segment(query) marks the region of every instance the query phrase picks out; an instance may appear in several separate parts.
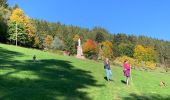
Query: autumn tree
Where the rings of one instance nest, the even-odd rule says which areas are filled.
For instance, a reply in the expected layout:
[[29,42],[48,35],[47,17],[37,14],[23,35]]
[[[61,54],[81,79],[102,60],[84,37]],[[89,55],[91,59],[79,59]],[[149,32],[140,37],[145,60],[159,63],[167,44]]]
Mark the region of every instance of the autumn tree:
[[109,41],[105,41],[101,43],[101,55],[106,58],[110,58],[110,60],[113,56],[113,46],[111,42]]
[[138,59],[140,61],[151,61],[155,62],[157,58],[157,54],[155,50],[153,49],[155,48],[149,47],[145,47],[141,45],[137,45],[134,50],[134,58]]
[[83,52],[87,58],[93,59],[97,57],[97,48],[96,44],[93,40],[89,39],[84,43],[83,48]]
[[40,37],[36,36],[34,38],[34,42],[33,47],[37,48],[41,48],[41,42]]
[[9,23],[8,23],[10,27],[9,27],[8,31],[9,29],[8,34],[9,32],[9,39],[11,40],[15,40],[15,38],[16,38],[14,34],[15,34],[17,33],[13,30],[21,30],[20,27],[18,26],[22,26],[22,31],[19,32],[21,33],[16,32],[18,33],[18,39],[21,44],[21,42],[22,42],[19,35],[23,35],[21,37],[23,37],[24,35],[25,41],[24,39],[25,43],[29,44],[27,43],[30,43],[32,40],[33,35],[34,37],[35,30],[34,26],[33,26],[31,21],[29,17],[27,17],[21,9],[17,8],[13,10],[11,15],[10,18]]
[[47,50],[52,47],[51,46],[51,45],[53,41],[53,37],[49,35],[48,34],[44,40],[44,49]]

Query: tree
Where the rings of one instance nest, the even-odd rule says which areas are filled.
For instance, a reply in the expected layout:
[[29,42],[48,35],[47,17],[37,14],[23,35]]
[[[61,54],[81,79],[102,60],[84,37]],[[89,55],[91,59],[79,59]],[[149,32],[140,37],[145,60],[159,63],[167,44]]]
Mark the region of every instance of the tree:
[[148,46],[152,47],[156,46],[153,44],[155,44],[155,40],[151,38],[149,38],[145,36],[139,36],[138,39],[137,44],[140,45]]
[[[14,30],[18,29],[18,30],[22,30],[23,31],[18,34],[25,34],[24,35],[24,45],[28,45],[29,42],[30,44],[33,40],[33,38],[35,31],[35,29],[30,20],[27,16],[26,17],[24,13],[21,9],[17,8],[13,10],[11,16],[10,15],[9,25],[9,27],[10,25],[9,30]],[[8,38],[14,40],[13,38],[14,34],[17,34],[17,33],[13,31],[9,31],[10,37]],[[22,26],[22,29],[20,29],[21,27],[17,27],[17,26],[21,25],[19,26],[23,25]],[[23,42],[23,41],[19,41],[17,41],[21,43],[22,42]],[[23,39],[19,39],[17,40],[21,40]]]
[[17,8],[13,10],[11,16],[10,17],[10,21],[14,22],[18,24],[19,23],[24,23],[25,15],[23,11],[21,9]]
[[103,34],[101,32],[97,32],[95,40],[97,43],[100,43],[105,40]]
[[83,52],[87,58],[94,59],[97,57],[97,47],[94,41],[90,39],[89,39],[84,43],[83,48]]
[[113,56],[113,46],[111,42],[109,41],[105,41],[101,43],[101,55],[106,58],[110,58],[110,60]]
[[138,59],[140,61],[151,61],[156,62],[157,57],[157,53],[155,51],[152,47],[144,47],[141,45],[137,45],[134,50],[134,58]]
[[53,41],[53,37],[49,35],[47,35],[44,41],[44,49],[47,50],[50,48]]
[[25,30],[29,38],[34,37],[35,31],[36,31],[35,27],[34,27],[32,22],[29,17],[25,16],[24,21]]
[[89,35],[91,35],[90,38],[94,40],[98,43],[99,43],[105,40],[105,38],[107,38],[109,33],[108,32],[106,29],[99,27],[95,27],[91,30]]
[[165,66],[165,71],[168,72],[170,70],[168,70],[170,67],[170,58],[165,58],[164,64]]
[[122,43],[129,43],[128,38],[129,37],[125,34],[123,33],[119,33],[115,35],[114,36],[114,42],[117,46],[118,45]]
[[128,44],[123,43],[119,44],[116,48],[115,46],[113,51],[115,52],[114,55],[117,56],[124,56],[133,57],[134,51],[134,45],[132,44]]
[[[18,23],[17,26],[17,36],[18,42],[19,44],[23,44],[23,46],[26,42],[27,40],[27,35],[25,31],[24,26],[22,23]],[[8,23],[8,28],[9,26],[8,32],[9,36],[8,40],[12,43],[14,44],[16,40],[16,23],[15,22],[12,22]]]
[[51,49],[63,50],[64,48],[64,46],[63,41],[62,41],[57,37],[55,37],[53,41],[51,47],[53,48]]
[[36,36],[34,38],[34,42],[33,47],[40,48],[41,48],[41,44],[40,37]]
[[7,0],[0,0],[0,7],[4,7],[7,8],[8,6]]
[[8,19],[10,15],[10,11],[6,8],[2,6],[1,8],[0,6],[0,42],[5,42],[3,43],[7,42],[8,35],[7,32],[8,27],[7,22]]
[[[65,50],[70,52],[71,56],[72,55],[76,54],[76,47],[77,49],[76,43],[78,42],[74,41],[74,34],[66,32],[63,33],[67,34],[64,38]],[[69,31],[71,30],[66,30]]]

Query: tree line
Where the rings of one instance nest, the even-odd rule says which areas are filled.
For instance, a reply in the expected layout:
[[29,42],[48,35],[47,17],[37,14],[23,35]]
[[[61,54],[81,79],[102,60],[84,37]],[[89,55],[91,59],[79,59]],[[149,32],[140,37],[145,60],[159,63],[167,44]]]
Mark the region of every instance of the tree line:
[[170,41],[155,39],[149,37],[143,36],[128,35],[124,33],[118,33],[114,34],[109,32],[105,29],[100,27],[95,27],[92,29],[84,28],[77,26],[61,24],[60,22],[54,23],[43,20],[30,18],[25,14],[23,10],[16,5],[13,7],[9,7],[6,0],[1,0],[0,5],[0,42],[5,43],[12,44],[16,44],[16,38],[17,40],[17,44],[21,46],[35,48],[45,50],[54,50],[66,51],[70,53],[68,54],[74,55],[76,54],[77,42],[78,39],[81,38],[83,47],[83,51],[85,56],[90,59],[96,59],[94,60],[100,59],[109,58],[117,63],[124,59],[132,59],[131,61],[134,63],[138,62],[138,64],[133,64],[136,66],[149,66],[149,68],[154,68],[153,66],[158,63],[167,66],[166,70],[170,64]]

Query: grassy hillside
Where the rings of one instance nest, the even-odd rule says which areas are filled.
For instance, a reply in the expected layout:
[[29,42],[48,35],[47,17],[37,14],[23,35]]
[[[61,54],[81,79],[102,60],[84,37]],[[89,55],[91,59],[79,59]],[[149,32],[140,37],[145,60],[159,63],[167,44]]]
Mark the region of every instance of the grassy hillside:
[[[40,50],[29,49],[18,47],[8,45],[0,44],[0,100],[170,100],[170,94],[169,92],[170,88],[170,74],[165,73],[153,72],[148,72],[133,70],[132,75],[133,75],[131,85],[127,86],[120,81],[124,79],[121,68],[116,66],[112,66],[113,80],[114,81],[108,82],[104,79],[105,75],[102,63],[98,63],[93,61],[76,59],[75,57],[62,56],[46,52],[38,51]],[[160,87],[159,84],[160,81],[165,81],[168,85],[165,87]],[[33,55],[36,55],[38,60],[37,62],[33,62],[32,59]]]

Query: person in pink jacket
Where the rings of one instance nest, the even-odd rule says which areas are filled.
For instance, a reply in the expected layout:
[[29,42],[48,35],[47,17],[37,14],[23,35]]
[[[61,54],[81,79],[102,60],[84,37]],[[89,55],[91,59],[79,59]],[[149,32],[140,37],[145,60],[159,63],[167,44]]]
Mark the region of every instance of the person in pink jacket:
[[129,79],[131,72],[131,67],[128,61],[129,60],[125,60],[123,64],[123,69],[124,75],[126,78],[126,84],[129,85]]

